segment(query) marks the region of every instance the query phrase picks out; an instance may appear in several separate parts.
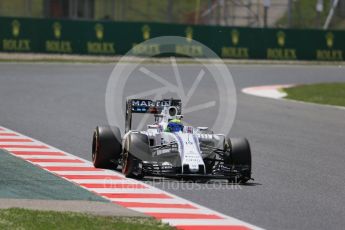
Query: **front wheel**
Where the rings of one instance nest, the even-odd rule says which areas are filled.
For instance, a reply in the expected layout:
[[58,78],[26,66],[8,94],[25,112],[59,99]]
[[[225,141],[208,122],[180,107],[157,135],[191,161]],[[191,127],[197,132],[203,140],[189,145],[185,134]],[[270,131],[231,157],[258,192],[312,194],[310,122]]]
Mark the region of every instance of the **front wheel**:
[[138,133],[132,133],[128,135],[125,141],[124,151],[122,161],[122,173],[127,177],[140,179],[144,177],[142,161],[150,161],[151,151],[149,147],[148,137],[144,134]]
[[246,183],[247,181],[251,179],[251,172],[252,166],[251,151],[249,143],[247,139],[245,138],[231,138],[227,140],[227,144],[230,149],[230,155],[225,159],[225,163],[230,165],[232,169],[236,174],[236,176],[229,179],[230,182],[242,183]]
[[143,177],[142,168],[141,164],[143,163],[141,161],[128,152],[124,152],[122,162],[122,172],[126,177],[131,178],[142,179]]

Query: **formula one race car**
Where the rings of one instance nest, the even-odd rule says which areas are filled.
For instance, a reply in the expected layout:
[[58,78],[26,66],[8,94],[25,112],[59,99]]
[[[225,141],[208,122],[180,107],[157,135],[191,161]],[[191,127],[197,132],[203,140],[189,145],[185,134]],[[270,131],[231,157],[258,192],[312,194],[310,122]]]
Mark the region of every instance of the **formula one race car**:
[[[122,165],[122,172],[126,177],[139,178],[146,176],[154,176],[173,177],[191,179],[226,179],[231,182],[244,183],[251,179],[251,153],[249,144],[246,139],[232,138],[228,138],[221,134],[215,134],[206,127],[198,127],[184,126],[181,120],[183,117],[181,113],[182,109],[181,100],[167,99],[154,101],[141,99],[131,99],[126,102],[126,112],[125,135],[121,136],[119,127],[101,126],[96,128],[93,135],[92,152],[93,165],[97,168],[117,169],[118,165]],[[132,113],[149,113],[154,114],[155,122],[147,126],[147,131],[139,131],[131,130],[132,118]]]

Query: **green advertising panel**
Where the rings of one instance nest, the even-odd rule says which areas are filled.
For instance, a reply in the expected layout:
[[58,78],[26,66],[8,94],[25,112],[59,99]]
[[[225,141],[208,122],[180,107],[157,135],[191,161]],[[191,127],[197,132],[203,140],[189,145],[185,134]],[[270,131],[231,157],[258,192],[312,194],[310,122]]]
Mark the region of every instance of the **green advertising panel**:
[[14,19],[0,18],[0,33],[1,43],[0,50],[8,52],[37,52],[37,41],[36,36],[33,36],[33,22],[30,20],[22,20]]
[[132,49],[131,55],[140,56],[155,56],[160,54],[163,48],[159,45],[152,42],[143,44],[139,43],[160,36],[180,36],[185,37],[185,43],[175,45],[175,52],[179,56],[204,57],[204,52],[202,46],[190,43],[193,39],[207,46],[222,58],[241,59],[301,60],[315,60],[340,61],[344,60],[345,44],[345,31],[303,30],[272,29],[230,27],[178,25],[154,23],[137,23],[123,22],[62,20],[18,18],[2,18],[0,20],[0,52],[20,52],[43,53],[98,55],[123,55]]

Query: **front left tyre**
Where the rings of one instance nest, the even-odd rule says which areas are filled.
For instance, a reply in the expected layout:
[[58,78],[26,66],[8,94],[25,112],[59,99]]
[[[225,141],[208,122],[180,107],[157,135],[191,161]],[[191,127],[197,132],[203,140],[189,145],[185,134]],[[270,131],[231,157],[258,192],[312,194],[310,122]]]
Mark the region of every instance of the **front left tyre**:
[[232,170],[236,172],[236,176],[230,178],[228,182],[242,183],[246,183],[247,181],[251,179],[252,164],[252,160],[250,144],[246,138],[229,138],[226,144],[226,148],[230,148],[230,154],[225,155],[225,162]]

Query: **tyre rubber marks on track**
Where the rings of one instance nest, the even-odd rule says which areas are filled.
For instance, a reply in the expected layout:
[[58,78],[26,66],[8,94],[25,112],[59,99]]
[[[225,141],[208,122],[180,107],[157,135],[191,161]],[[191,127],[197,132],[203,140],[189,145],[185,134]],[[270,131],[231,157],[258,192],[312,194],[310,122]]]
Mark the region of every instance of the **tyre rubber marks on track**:
[[224,230],[235,230],[260,229],[260,228],[212,210],[166,192],[139,181],[127,178],[115,171],[94,168],[91,162],[85,160],[23,135],[8,129],[4,127],[0,127],[0,148],[5,149],[13,155],[18,157],[56,175],[99,195],[112,202],[127,208],[146,214],[178,228],[186,230],[209,230],[213,229]]

